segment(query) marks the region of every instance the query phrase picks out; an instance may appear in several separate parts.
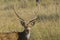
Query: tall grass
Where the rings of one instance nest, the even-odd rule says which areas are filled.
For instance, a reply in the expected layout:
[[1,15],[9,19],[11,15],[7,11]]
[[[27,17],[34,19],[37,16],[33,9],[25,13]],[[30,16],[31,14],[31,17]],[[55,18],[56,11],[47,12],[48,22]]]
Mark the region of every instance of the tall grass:
[[[32,29],[31,28],[32,33],[31,31],[31,36],[30,40],[60,40],[60,0],[41,0],[39,8],[35,6],[37,5],[36,4],[35,0],[0,0],[0,32],[10,32],[17,31],[15,32],[22,31],[23,31],[23,28],[20,24],[19,20],[14,13],[13,8],[12,10],[13,7],[13,5],[16,11],[19,15],[21,17],[27,22],[32,19],[35,15],[35,13],[39,15],[39,19],[36,23],[35,26],[31,27]],[[57,5],[56,3],[57,1]],[[56,8],[57,6],[57,10]]]

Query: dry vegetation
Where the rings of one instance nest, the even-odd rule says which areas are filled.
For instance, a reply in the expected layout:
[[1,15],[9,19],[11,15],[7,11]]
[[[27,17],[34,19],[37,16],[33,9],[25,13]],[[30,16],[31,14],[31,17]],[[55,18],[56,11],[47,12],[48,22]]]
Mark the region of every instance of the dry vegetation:
[[[60,0],[41,0],[40,5],[39,7],[36,7],[36,3],[35,0],[0,0],[0,32],[12,32],[17,31],[15,32],[20,31],[24,30],[23,29],[21,25],[20,24],[18,19],[14,13],[13,8],[12,10],[13,7],[13,5],[16,11],[22,18],[26,20],[26,22],[33,18],[35,15],[36,12],[39,16],[39,19],[37,23],[36,21],[36,25],[34,27],[30,27],[32,28],[31,31],[32,29],[31,36],[30,40],[60,40]],[[57,2],[57,3],[56,4],[56,2]]]

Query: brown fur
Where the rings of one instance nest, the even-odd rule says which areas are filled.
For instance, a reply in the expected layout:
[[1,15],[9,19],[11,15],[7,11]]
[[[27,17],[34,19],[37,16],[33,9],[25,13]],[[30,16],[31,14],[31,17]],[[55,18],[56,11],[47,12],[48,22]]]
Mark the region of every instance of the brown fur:
[[15,32],[11,32],[13,33],[0,33],[0,40],[17,40],[18,38],[18,34]]

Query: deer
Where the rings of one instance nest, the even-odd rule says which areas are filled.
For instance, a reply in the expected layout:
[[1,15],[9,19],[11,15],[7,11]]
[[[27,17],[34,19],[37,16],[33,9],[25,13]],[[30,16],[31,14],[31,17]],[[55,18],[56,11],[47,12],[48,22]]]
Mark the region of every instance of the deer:
[[[31,33],[31,26],[34,26],[36,21],[37,21],[38,17],[36,16],[33,18],[26,24],[25,20],[18,15],[18,14],[13,7],[15,15],[17,16],[18,19],[19,19],[20,23],[24,27],[24,30],[22,32],[8,32],[8,33],[0,33],[0,40],[27,40],[30,39],[30,36],[31,34],[30,33]],[[30,26],[30,25],[32,25]]]

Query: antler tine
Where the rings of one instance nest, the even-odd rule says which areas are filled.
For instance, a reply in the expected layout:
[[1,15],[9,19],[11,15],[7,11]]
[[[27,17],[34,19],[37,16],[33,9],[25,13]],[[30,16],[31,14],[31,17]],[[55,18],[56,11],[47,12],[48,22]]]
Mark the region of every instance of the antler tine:
[[13,7],[13,9],[17,17],[22,21],[25,21],[20,17],[19,16],[15,10]]
[[38,16],[35,12],[35,17],[31,19],[33,20],[30,20],[28,24],[31,24],[29,23],[34,22],[35,23],[38,18]]
[[35,17],[31,20],[37,20],[38,16],[38,15],[34,10]]
[[25,29],[26,28],[25,25],[25,21],[20,17],[19,16],[16,12],[14,8],[13,9],[16,15],[21,21],[20,20],[22,27],[23,25]]

